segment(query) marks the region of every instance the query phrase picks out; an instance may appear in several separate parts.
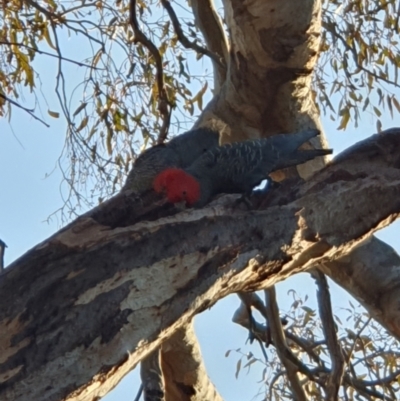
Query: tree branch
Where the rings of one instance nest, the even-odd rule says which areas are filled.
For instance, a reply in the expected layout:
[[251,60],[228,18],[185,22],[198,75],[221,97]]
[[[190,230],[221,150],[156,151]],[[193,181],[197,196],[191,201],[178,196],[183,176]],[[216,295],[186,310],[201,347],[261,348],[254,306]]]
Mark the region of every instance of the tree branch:
[[47,127],[50,127],[50,125],[46,123],[46,122],[35,115],[33,111],[35,110],[33,109],[29,109],[21,105],[13,100],[2,93],[0,93],[0,97],[7,101],[13,105],[21,109],[26,112],[32,117],[36,120],[40,121],[41,123]]
[[5,242],[0,239],[0,275],[3,272],[4,268],[4,260],[5,248],[8,246],[4,243]]
[[[373,77],[378,81],[382,81],[391,85],[395,87],[399,88],[400,86],[397,82],[386,78],[385,77],[374,72],[360,64],[358,60],[358,56],[357,49],[353,46],[349,45],[349,44],[336,30],[336,24],[329,21],[323,24],[324,28],[333,36],[333,38],[339,39],[342,44],[347,51],[352,55],[353,61],[356,67],[369,75]],[[345,73],[350,73],[346,68]]]
[[220,88],[226,80],[227,67],[229,59],[229,47],[228,43],[221,20],[215,8],[212,0],[192,0],[191,3],[195,19],[195,23],[202,33],[208,48],[213,54],[217,54],[221,61],[223,59],[223,65],[213,63],[214,69],[214,89],[215,93],[219,92]]
[[161,0],[162,5],[166,10],[171,20],[176,34],[179,41],[185,48],[195,50],[196,52],[209,57],[220,67],[225,68],[224,60],[219,57],[218,55],[207,49],[199,45],[195,42],[190,40],[185,36],[175,12],[170,3],[169,0]]
[[342,350],[336,334],[336,329],[333,317],[332,308],[328,284],[325,275],[317,269],[311,273],[316,281],[318,289],[317,292],[318,306],[324,335],[331,358],[331,370],[326,388],[326,401],[334,401],[338,399],[338,394],[342,381],[345,366],[345,362]]
[[158,108],[163,120],[163,123],[158,138],[157,143],[162,144],[167,138],[171,115],[171,107],[165,87],[164,82],[164,75],[161,55],[157,48],[151,40],[149,40],[139,27],[138,21],[136,15],[136,0],[130,0],[130,23],[134,32],[135,40],[139,42],[145,46],[153,56],[156,66],[156,77],[158,89],[159,101]]
[[61,18],[63,18],[56,14],[55,14],[48,10],[44,8],[39,4],[33,0],[24,0],[25,3],[43,14],[51,21],[57,22]]
[[400,216],[400,128],[370,138],[347,150],[332,163],[305,183],[285,185],[269,194],[260,207],[250,211],[232,210],[232,196],[221,197],[206,208],[179,212],[169,205],[165,205],[150,193],[136,200],[123,193],[82,216],[14,262],[0,277],[0,291],[2,298],[0,305],[0,398],[5,401],[21,401],[28,398],[55,401],[61,399],[81,401],[103,396],[142,359],[158,347],[197,314],[230,293],[262,289],[326,260],[330,261],[349,253],[368,236]]
[[265,290],[266,305],[267,309],[268,322],[270,329],[272,341],[275,347],[280,360],[285,368],[292,392],[293,398],[295,401],[308,400],[299,379],[297,375],[298,370],[296,365],[293,361],[295,357],[287,346],[284,332],[281,323],[279,315],[279,310],[276,299],[275,287],[273,286]]
[[317,267],[322,271],[359,301],[367,310],[370,315],[381,324],[394,336],[400,340],[400,312],[398,306],[400,290],[400,257],[394,249],[384,242],[373,236],[369,236],[363,241],[348,254],[331,261],[325,261]]
[[95,67],[92,65],[87,64],[68,58],[61,56],[58,54],[56,55],[33,47],[28,45],[23,44],[25,43],[16,42],[0,41],[0,45],[17,46],[23,47],[32,51],[55,58],[77,65],[80,67],[85,67],[91,69],[100,70],[104,70],[103,68]]

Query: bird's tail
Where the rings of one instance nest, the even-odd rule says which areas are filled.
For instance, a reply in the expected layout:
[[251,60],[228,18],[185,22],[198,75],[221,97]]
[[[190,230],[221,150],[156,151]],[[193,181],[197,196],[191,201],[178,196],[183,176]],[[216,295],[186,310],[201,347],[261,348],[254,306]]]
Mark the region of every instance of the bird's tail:
[[286,134],[280,134],[265,138],[260,140],[261,146],[264,142],[266,146],[262,146],[266,156],[266,157],[270,158],[271,150],[276,150],[278,154],[278,157],[286,157],[292,153],[297,149],[303,144],[312,138],[320,134],[320,131],[316,129],[310,129],[302,131]]
[[303,150],[298,150],[293,152],[291,156],[281,160],[281,164],[278,165],[276,169],[281,169],[293,166],[304,163],[315,158],[319,156],[323,156],[328,155],[333,153],[333,149],[305,149]]

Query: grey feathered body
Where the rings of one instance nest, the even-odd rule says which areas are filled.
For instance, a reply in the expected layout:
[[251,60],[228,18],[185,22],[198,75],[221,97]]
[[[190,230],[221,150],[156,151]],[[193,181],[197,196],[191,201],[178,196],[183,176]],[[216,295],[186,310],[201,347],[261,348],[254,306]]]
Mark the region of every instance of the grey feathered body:
[[207,152],[199,158],[185,171],[192,175],[200,182],[201,190],[201,197],[195,206],[200,207],[207,203],[213,196],[219,193],[239,193],[250,194],[254,187],[260,184],[272,172],[291,166],[303,163],[316,157],[332,153],[330,149],[318,149],[302,150],[298,149],[303,143],[319,134],[318,130],[312,129],[296,133],[276,135],[268,138],[235,143],[215,148]]
[[122,190],[132,190],[136,193],[142,193],[152,188],[153,181],[157,174],[166,169],[171,167],[182,168],[188,167],[195,160],[209,150],[219,145],[219,133],[208,128],[199,128],[184,133],[173,138],[172,140],[165,144],[153,146],[142,153],[136,160],[127,178]]

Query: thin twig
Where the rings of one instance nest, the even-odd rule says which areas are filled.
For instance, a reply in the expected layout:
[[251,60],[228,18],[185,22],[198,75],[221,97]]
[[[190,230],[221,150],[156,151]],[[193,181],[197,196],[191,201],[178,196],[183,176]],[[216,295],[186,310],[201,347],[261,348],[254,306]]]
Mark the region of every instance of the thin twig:
[[58,15],[51,12],[47,10],[33,0],[24,0],[26,4],[34,8],[45,15],[48,19],[57,22],[55,21],[60,20],[60,18]]
[[314,344],[310,344],[303,338],[297,336],[289,330],[284,330],[286,338],[295,344],[310,357],[310,359],[314,361],[317,365],[325,369],[325,365],[324,363],[314,351],[313,348],[314,348]]
[[170,3],[169,0],[161,0],[161,3],[166,10],[171,20],[176,34],[179,42],[187,49],[192,49],[201,54],[206,55],[209,57],[221,67],[225,67],[225,66],[221,58],[216,54],[192,41],[189,40],[184,33],[175,12]]
[[[41,54],[56,58],[60,58],[60,56],[29,46],[22,43],[14,42],[8,42],[0,41],[0,45],[18,46],[26,48],[26,49],[34,51],[40,54]],[[80,62],[61,56],[61,60],[75,64],[81,67],[85,67],[94,69],[99,70],[105,70],[102,68],[94,67],[91,65]]]
[[[311,343],[302,338],[298,337],[288,329],[284,329],[284,333],[286,338],[298,346],[302,352],[306,352],[313,361],[317,364],[317,368],[310,368],[301,361],[288,349],[284,350],[286,358],[297,367],[297,370],[311,381],[316,383],[323,388],[325,384],[325,377],[331,374],[331,370],[326,367],[324,362],[317,353],[312,350],[316,347],[327,343],[325,340]],[[351,387],[362,395],[367,398],[373,397],[383,400],[395,400],[375,390],[367,388],[382,384],[388,384],[395,379],[400,372],[396,371],[386,377],[378,380],[368,381],[357,379],[357,376],[354,372],[352,377],[349,373],[344,373],[343,380],[343,388]],[[253,301],[260,306],[259,302],[252,296],[257,294],[248,294],[244,297],[241,293],[241,304],[235,313],[232,319],[235,323],[239,324],[247,329],[250,329],[250,322],[248,314],[248,305],[254,306]],[[267,344],[271,343],[271,328],[267,325],[261,323],[254,320],[252,324],[254,338]],[[263,308],[259,308],[261,314],[264,314]]]
[[157,143],[162,144],[167,138],[171,115],[171,106],[168,100],[167,92],[166,92],[164,84],[164,75],[161,55],[157,48],[151,40],[149,40],[139,27],[138,21],[136,15],[136,0],[130,0],[130,23],[135,35],[135,41],[142,43],[149,51],[153,56],[156,66],[156,77],[158,89],[159,99],[158,109],[163,119],[163,123],[158,138]]
[[39,121],[47,127],[49,127],[51,126],[38,117],[33,113],[34,109],[29,109],[21,105],[8,97],[1,93],[0,92],[0,97],[17,107],[23,110],[33,117],[35,119]]
[[272,400],[272,395],[273,387],[275,383],[279,378],[280,377],[284,375],[286,373],[282,370],[281,370],[277,372],[272,379],[269,384],[269,399]]
[[381,76],[375,73],[361,65],[358,61],[358,57],[356,49],[348,44],[346,40],[334,29],[334,24],[332,23],[323,22],[323,27],[330,33],[335,37],[341,41],[346,50],[350,52],[353,57],[353,60],[357,68],[363,71],[372,76],[377,80],[383,81],[396,87],[400,87],[400,85],[395,82]]
[[357,344],[357,340],[361,339],[360,335],[369,324],[371,320],[371,317],[369,317],[366,322],[362,325],[354,339],[354,341],[350,350],[350,351],[347,356],[347,363],[349,363],[355,348],[356,344]]
[[143,391],[143,384],[141,384],[139,388],[136,396],[134,400],[135,401],[139,401]]
[[4,269],[4,260],[5,248],[8,246],[4,243],[5,242],[0,239],[0,273],[2,273]]

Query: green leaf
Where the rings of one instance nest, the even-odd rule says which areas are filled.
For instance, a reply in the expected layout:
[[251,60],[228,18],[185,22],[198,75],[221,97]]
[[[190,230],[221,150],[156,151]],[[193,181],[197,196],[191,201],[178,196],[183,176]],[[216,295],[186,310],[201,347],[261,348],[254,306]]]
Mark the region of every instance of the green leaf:
[[88,116],[85,116],[82,120],[80,124],[77,129],[77,132],[79,132],[84,128],[85,128],[88,122]]
[[244,368],[250,367],[253,363],[257,362],[257,359],[255,358],[253,358],[249,360],[243,367]]
[[92,65],[94,67],[96,67],[97,64],[101,58],[101,57],[103,53],[101,49],[96,53],[96,54],[93,60]]
[[192,101],[193,103],[197,101],[198,106],[201,111],[202,109],[203,99],[203,95],[204,95],[208,87],[208,82],[206,81],[205,83],[198,93],[193,97]]
[[347,129],[346,128],[348,123],[350,119],[350,113],[349,108],[344,108],[346,109],[342,109],[342,116],[339,127],[336,129],[341,130]]
[[241,359],[239,359],[236,365],[235,379],[236,378],[237,380],[241,367]]
[[400,113],[400,105],[395,96],[393,96],[392,100],[394,105],[399,113]]
[[57,50],[57,49],[54,45],[52,41],[48,30],[47,25],[45,26],[43,26],[43,28],[42,32],[45,39],[48,44],[52,49]]
[[82,111],[87,105],[87,103],[86,102],[82,102],[84,103],[80,103],[82,104],[78,106],[78,107],[73,114],[73,118],[74,117]]
[[388,106],[390,113],[392,119],[393,117],[393,111],[392,100],[391,96],[387,95],[386,97]]
[[382,131],[382,123],[380,119],[378,119],[377,122],[376,127],[377,125],[377,131],[378,133]]
[[55,118],[59,118],[60,114],[57,112],[52,111],[48,109],[48,113],[51,117]]
[[380,117],[382,113],[381,112],[378,108],[374,106],[373,109],[375,113],[378,117]]
[[112,144],[113,130],[108,128],[107,133],[106,141],[107,151],[110,156],[112,153],[113,147],[112,149]]

